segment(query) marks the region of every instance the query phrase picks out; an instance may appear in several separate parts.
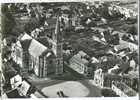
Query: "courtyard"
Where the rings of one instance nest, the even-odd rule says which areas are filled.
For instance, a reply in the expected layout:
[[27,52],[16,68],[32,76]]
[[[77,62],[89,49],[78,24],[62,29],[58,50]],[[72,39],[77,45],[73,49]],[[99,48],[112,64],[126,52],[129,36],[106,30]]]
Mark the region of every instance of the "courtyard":
[[87,87],[80,83],[81,82],[73,81],[65,81],[67,82],[60,83],[52,86],[46,87],[43,88],[42,91],[44,94],[50,97],[58,97],[57,92],[59,91],[63,91],[64,94],[69,97],[84,97],[88,96],[89,92],[90,92]]

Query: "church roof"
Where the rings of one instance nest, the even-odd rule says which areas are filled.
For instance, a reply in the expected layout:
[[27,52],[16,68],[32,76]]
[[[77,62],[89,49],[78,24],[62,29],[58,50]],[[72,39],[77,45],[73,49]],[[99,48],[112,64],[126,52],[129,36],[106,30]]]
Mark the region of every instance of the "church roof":
[[29,50],[29,54],[33,56],[33,57],[37,57],[41,56],[43,52],[45,52],[48,48],[36,40],[34,39],[33,38],[31,42],[28,50]]
[[49,43],[47,38],[46,37],[43,37],[35,39],[42,44],[47,47],[49,47]]
[[32,37],[26,33],[21,37],[20,41],[21,40],[22,41],[27,39],[29,39],[27,40],[32,39]]
[[10,98],[25,98],[25,96],[21,96],[19,93],[17,89],[13,89],[15,90],[12,90],[6,93],[7,97]]
[[29,46],[30,46],[31,40],[23,40],[25,41],[20,41],[21,45],[23,49],[24,50],[28,50]]
[[19,36],[17,43],[16,41],[16,45],[21,46],[19,47],[23,47],[21,48],[26,51],[27,50],[28,50],[30,43],[32,39],[32,37],[26,33],[22,34]]

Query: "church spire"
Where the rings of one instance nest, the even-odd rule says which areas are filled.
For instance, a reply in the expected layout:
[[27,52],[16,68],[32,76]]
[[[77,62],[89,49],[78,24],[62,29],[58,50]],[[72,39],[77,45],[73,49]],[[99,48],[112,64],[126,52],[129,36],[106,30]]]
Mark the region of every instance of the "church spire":
[[60,18],[58,15],[57,17],[55,29],[53,36],[53,42],[52,49],[56,57],[56,62],[55,60],[56,64],[56,74],[62,74],[63,72],[63,51],[62,53],[63,49],[62,37],[62,33],[60,29]]
[[60,21],[60,17],[58,15],[57,17],[55,29],[53,36],[53,40],[56,42],[61,42],[62,41],[62,37],[61,26],[59,25],[61,25]]
[[61,17],[57,16],[56,25],[55,30],[55,34],[58,34],[60,31],[60,18]]

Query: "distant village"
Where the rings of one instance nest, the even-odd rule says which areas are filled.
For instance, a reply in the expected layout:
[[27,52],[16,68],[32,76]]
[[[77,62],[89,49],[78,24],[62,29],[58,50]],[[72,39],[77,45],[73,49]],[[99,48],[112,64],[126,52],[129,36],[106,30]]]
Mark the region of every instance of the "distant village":
[[[73,75],[77,75],[77,79],[88,80],[89,82],[97,87],[101,88],[102,92],[102,96],[107,97],[130,97],[138,95],[139,64],[138,63],[138,42],[137,21],[138,13],[132,10],[125,7],[122,7],[120,2],[101,2],[97,1],[93,3],[87,2],[81,2],[51,3],[20,3],[4,4],[2,5],[3,23],[6,22],[2,27],[2,47],[1,51],[2,63],[2,72],[1,70],[2,79],[1,84],[2,82],[1,96],[5,98],[38,98],[42,97],[49,98],[49,96],[46,96],[42,91],[32,84],[31,78],[36,77],[36,79],[43,79],[47,78],[54,79],[62,79],[64,76],[68,79],[65,75],[70,71]],[[60,93],[58,92],[59,97],[66,97],[62,90]]]

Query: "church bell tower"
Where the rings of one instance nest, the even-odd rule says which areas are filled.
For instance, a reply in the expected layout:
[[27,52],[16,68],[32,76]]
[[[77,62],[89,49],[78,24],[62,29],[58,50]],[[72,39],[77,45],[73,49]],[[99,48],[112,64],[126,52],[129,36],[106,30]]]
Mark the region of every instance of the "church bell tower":
[[55,62],[56,68],[56,72],[54,73],[58,74],[62,74],[63,72],[63,46],[62,37],[63,39],[62,33],[60,29],[60,18],[58,15],[56,23],[55,32],[53,33],[52,40],[53,40],[52,49],[56,57],[56,62],[55,60],[56,64]]

